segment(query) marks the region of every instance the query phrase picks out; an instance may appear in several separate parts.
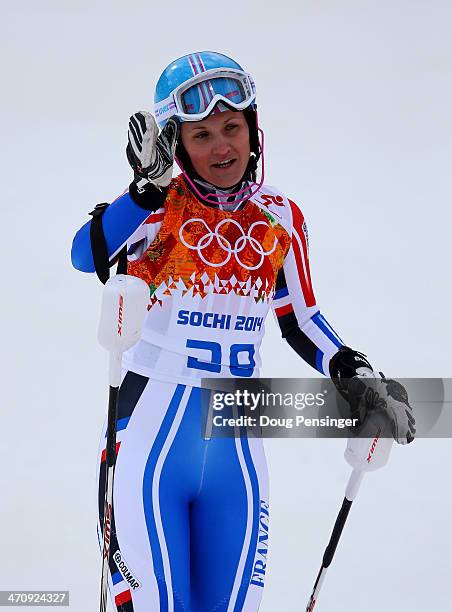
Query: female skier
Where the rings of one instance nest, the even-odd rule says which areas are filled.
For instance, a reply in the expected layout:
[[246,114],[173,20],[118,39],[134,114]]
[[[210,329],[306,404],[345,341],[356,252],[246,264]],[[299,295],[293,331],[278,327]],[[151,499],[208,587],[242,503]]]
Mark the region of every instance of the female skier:
[[[347,347],[318,310],[310,279],[306,222],[296,204],[280,191],[263,184],[263,135],[258,126],[254,80],[234,60],[216,52],[199,52],[176,59],[163,71],[155,90],[155,116],[141,111],[130,117],[127,156],[135,175],[128,191],[102,211],[105,240],[111,263],[127,248],[127,272],[146,281],[150,288],[149,310],[140,341],[124,355],[118,414],[117,454],[110,553],[110,592],[118,612],[159,610],[205,612],[258,610],[265,581],[270,510],[266,466],[261,439],[248,437],[204,439],[201,434],[201,406],[209,391],[200,388],[201,377],[257,377],[260,365],[259,349],[264,332],[264,319],[272,306],[285,340],[307,362],[323,374],[332,376],[353,409],[360,403],[371,380],[384,400],[397,441],[404,444],[414,439],[414,421],[406,396],[391,397],[385,382],[376,378],[365,356]],[[75,268],[92,273],[96,267],[91,246],[89,221],[76,234],[71,255]],[[99,525],[102,525],[105,473],[105,435],[103,431],[99,457]],[[171,178],[175,159],[183,173]]]

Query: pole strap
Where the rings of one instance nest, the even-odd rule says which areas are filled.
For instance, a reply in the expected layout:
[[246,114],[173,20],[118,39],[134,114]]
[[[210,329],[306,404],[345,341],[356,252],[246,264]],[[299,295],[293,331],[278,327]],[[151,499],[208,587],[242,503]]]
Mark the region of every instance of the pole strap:
[[110,268],[118,261],[117,274],[127,274],[127,248],[126,244],[112,261],[109,260],[108,250],[103,226],[102,217],[110,203],[100,203],[95,206],[94,210],[89,213],[92,217],[90,228],[90,239],[94,265],[96,273],[100,281],[105,284],[110,277]]

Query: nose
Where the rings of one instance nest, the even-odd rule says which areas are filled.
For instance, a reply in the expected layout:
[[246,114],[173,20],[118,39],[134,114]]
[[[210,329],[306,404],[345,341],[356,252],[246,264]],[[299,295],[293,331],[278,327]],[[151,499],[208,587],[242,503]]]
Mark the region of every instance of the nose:
[[212,154],[216,156],[221,157],[226,156],[230,151],[230,145],[226,138],[222,134],[218,134],[215,138],[214,142],[212,144]]

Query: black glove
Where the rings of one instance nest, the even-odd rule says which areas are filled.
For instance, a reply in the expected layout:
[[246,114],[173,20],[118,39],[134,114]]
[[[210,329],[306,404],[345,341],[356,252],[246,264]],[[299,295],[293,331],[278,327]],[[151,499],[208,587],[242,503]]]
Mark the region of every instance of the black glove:
[[414,415],[408,399],[408,393],[401,383],[392,379],[388,379],[380,372],[381,378],[375,373],[364,355],[346,347],[342,347],[332,359],[330,365],[330,374],[337,389],[350,405],[352,418],[357,418],[359,424],[363,424],[371,410],[384,412],[391,422],[393,438],[400,444],[406,444],[413,441],[416,432]]
[[166,196],[166,189],[171,181],[174,156],[178,134],[178,124],[174,119],[170,119],[160,133],[154,118],[151,114],[141,110],[130,117],[128,132],[128,143],[126,149],[127,159],[134,172],[134,179],[129,188],[131,196],[139,205],[152,210],[161,206]]

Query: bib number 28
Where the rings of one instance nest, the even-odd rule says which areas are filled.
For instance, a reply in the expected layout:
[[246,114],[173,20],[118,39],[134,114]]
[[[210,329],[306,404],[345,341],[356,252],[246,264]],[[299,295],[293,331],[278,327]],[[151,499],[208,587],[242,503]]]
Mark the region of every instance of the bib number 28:
[[[206,351],[205,359],[189,356],[187,362],[187,367],[215,373],[221,373],[222,361],[222,348],[219,343],[192,339],[188,339],[186,343],[186,348],[199,349]],[[229,369],[232,376],[252,377],[255,365],[254,355],[255,351],[254,345],[250,344],[231,344],[229,352]]]

